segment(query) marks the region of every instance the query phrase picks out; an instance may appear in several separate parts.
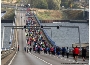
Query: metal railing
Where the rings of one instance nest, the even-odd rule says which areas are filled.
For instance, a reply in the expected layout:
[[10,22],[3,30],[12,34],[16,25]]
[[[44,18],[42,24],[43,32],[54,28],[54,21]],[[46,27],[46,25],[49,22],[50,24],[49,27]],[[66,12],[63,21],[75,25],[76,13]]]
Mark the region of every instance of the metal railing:
[[[55,46],[55,42],[53,41],[52,40],[48,35],[44,29],[42,29],[42,31],[47,39],[50,43],[51,45]],[[40,26],[41,26],[40,22],[35,14],[34,13],[35,18]]]

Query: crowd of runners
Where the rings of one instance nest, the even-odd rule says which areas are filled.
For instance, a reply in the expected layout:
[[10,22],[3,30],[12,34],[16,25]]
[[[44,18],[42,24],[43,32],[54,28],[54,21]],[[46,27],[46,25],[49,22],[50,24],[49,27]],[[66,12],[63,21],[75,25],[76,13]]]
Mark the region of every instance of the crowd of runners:
[[[26,27],[25,31],[26,41],[27,46],[25,47],[24,48],[25,52],[28,52],[26,53],[31,52],[31,53],[34,52],[40,54],[41,52],[45,54],[57,55],[59,58],[61,54],[63,58],[66,54],[67,58],[69,58],[70,51],[68,47],[67,48],[63,47],[62,48],[58,46],[53,46],[48,43],[44,38],[44,37],[40,28],[34,27],[30,27],[27,29]],[[26,26],[37,26],[38,24],[35,18],[33,17],[29,17],[34,15],[32,13],[28,13],[30,14],[28,18],[25,22],[26,22]],[[75,60],[76,62],[78,57],[78,56],[80,53],[80,51],[78,47],[76,46],[77,47],[73,48],[72,53]],[[85,61],[86,53],[87,52],[85,47],[84,49],[83,47],[82,52],[83,61]]]

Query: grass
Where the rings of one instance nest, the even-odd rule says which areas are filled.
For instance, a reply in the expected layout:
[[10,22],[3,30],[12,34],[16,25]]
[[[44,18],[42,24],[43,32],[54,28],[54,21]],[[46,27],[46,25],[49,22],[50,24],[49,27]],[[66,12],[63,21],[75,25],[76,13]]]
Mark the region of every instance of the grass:
[[7,11],[6,14],[0,19],[14,19],[15,13],[14,14],[14,9],[8,9],[10,8],[6,9],[1,8],[1,11]]
[[84,19],[83,16],[83,11],[79,10],[64,10],[66,11],[62,11],[67,15],[67,19],[78,20],[83,20]]
[[54,10],[40,9],[36,9],[37,11],[37,16],[39,19],[40,20],[68,20],[66,19],[75,20],[83,20],[83,12],[80,10],[67,10],[63,11],[59,10]]
[[41,9],[37,9],[37,16],[39,19],[40,20],[58,20],[62,19],[62,15],[61,11],[55,10],[51,10]]

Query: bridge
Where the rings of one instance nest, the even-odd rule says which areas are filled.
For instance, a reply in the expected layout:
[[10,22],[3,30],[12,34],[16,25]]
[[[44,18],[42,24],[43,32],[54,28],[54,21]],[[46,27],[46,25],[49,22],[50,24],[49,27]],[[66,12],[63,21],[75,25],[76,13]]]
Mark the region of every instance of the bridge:
[[[75,61],[72,56],[71,54],[68,59],[66,56],[64,57],[61,56],[61,53],[59,57],[57,54],[50,54],[44,51],[45,52],[41,51],[41,53],[38,49],[38,51],[34,50],[36,49],[35,47],[40,45],[40,44],[45,47],[41,47],[44,48],[48,45],[48,47],[56,47],[55,42],[50,39],[47,35],[43,29],[51,28],[49,27],[51,26],[44,26],[44,25],[42,26],[36,15],[33,13],[30,14],[30,16],[26,16],[27,11],[21,9],[23,11],[20,11],[20,8],[19,10],[15,11],[15,15],[16,15],[15,17],[14,26],[4,26],[4,28],[12,28],[13,31],[14,29],[13,39],[11,47],[8,49],[5,48],[1,53],[2,53],[1,60],[1,65],[21,65],[19,64],[24,65],[66,65],[64,64],[71,65],[69,64],[74,65],[78,65],[76,64],[83,65],[89,65],[89,61],[87,58],[86,61],[83,62],[81,57],[80,59],[79,57],[78,62],[75,62]],[[53,26],[57,28],[55,29],[59,29],[59,26]],[[27,42],[27,39],[30,38],[29,41],[31,42]],[[29,21],[28,24],[27,24],[26,20],[28,20]],[[30,48],[32,48],[32,50],[30,53]],[[2,40],[3,45],[4,44],[3,41],[5,40]],[[31,19],[33,22],[30,21]],[[51,27],[53,27],[52,25]],[[71,51],[70,53],[72,53]]]

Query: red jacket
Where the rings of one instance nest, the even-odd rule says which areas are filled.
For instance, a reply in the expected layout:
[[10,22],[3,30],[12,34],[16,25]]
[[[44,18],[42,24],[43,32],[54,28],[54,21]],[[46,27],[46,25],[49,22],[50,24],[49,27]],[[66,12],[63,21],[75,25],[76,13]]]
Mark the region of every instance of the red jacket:
[[79,48],[74,48],[74,54],[79,54],[80,53]]

